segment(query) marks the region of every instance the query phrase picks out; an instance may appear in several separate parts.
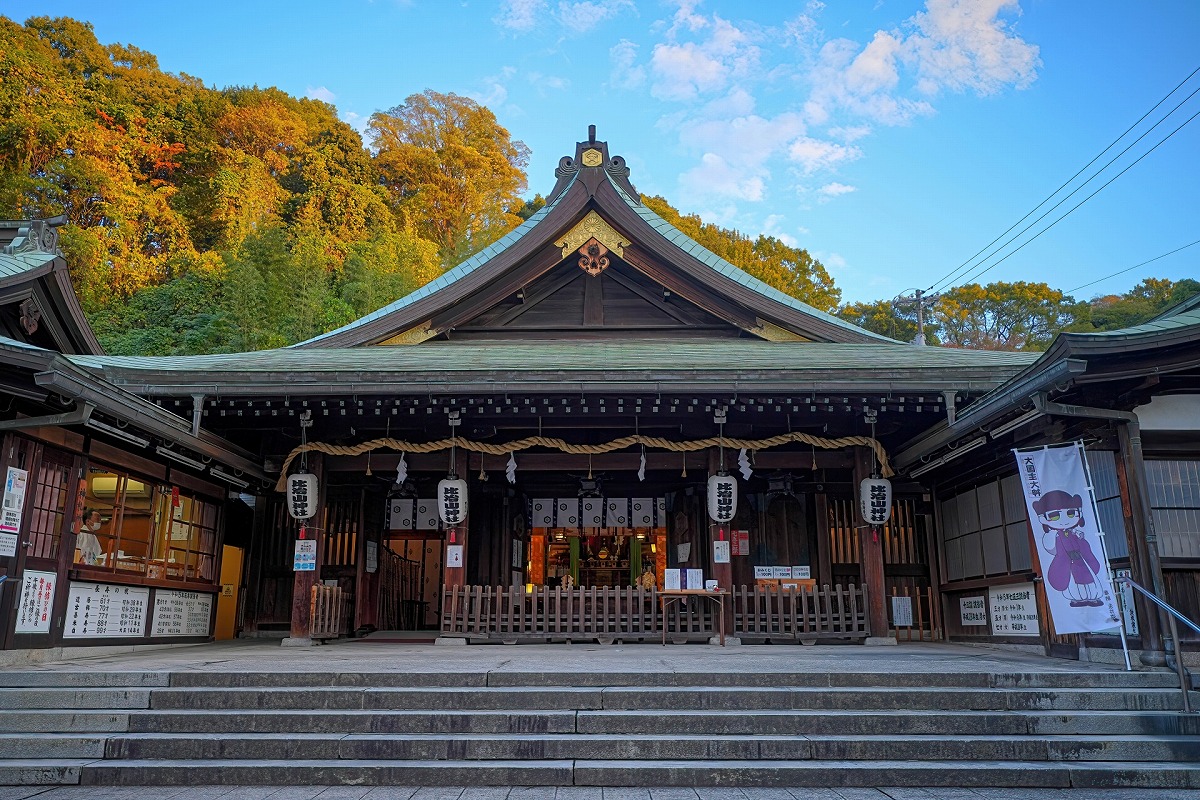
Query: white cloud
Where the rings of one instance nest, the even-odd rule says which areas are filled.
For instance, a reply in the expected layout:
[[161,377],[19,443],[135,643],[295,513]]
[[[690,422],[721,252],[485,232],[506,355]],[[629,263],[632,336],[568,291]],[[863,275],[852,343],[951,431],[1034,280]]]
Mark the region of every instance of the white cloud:
[[510,66],[504,66],[498,75],[487,76],[482,79],[483,87],[475,91],[467,93],[470,98],[482,105],[494,110],[504,105],[508,98],[508,89],[506,84],[516,75],[517,70]]
[[1027,88],[1036,77],[1036,70],[1041,64],[1038,47],[1029,44],[1012,32],[1012,27],[998,17],[1003,12],[1020,12],[1017,0],[927,0],[926,11],[916,14],[913,20],[919,32],[908,40],[909,58],[915,62],[918,75],[917,89],[929,95],[944,87],[956,91],[973,90],[981,95],[993,94],[1010,85],[1020,88]]
[[637,64],[638,45],[627,39],[622,39],[608,51],[612,67],[610,78],[610,83],[616,87],[626,89],[637,89],[645,83],[646,75],[645,68]]
[[731,165],[719,155],[712,153],[704,153],[699,164],[686,172],[680,178],[680,184],[689,195],[709,196],[714,195],[752,201],[758,201],[763,198],[765,186],[764,178],[754,175],[747,175],[745,171]]
[[859,126],[837,127],[829,129],[829,134],[832,136],[848,143],[856,141],[865,137],[870,134],[872,130],[869,125],[857,125]]
[[531,72],[526,75],[529,82],[544,93],[548,90],[551,91],[563,91],[569,89],[571,83],[568,79],[558,76],[544,75],[538,72]]
[[862,156],[862,152],[858,147],[845,145],[809,137],[802,137],[791,144],[788,150],[789,159],[800,166],[806,176],[822,170],[831,170],[844,163],[856,160]]
[[494,18],[494,22],[500,26],[518,32],[527,32],[533,29],[544,15],[548,4],[545,0],[503,0],[500,13]]
[[844,184],[837,182],[832,182],[818,189],[818,193],[830,198],[850,193],[857,191],[857,187]]
[[632,0],[581,0],[577,2],[560,2],[555,17],[562,26],[577,34],[584,33],[605,22],[616,17],[625,10],[637,10]]
[[552,11],[548,0],[503,0],[500,12],[493,20],[499,27],[518,33],[529,33],[547,21],[553,21],[556,26],[572,34],[583,34],[626,11],[637,11],[633,0],[561,0]]
[[711,24],[703,28],[708,35],[704,41],[662,42],[653,47],[650,66],[655,80],[650,92],[658,99],[678,101],[690,101],[704,94],[711,94],[724,90],[731,80],[753,74],[758,68],[761,52],[745,31],[714,15]]
[[320,101],[332,104],[337,97],[334,93],[324,86],[314,87],[310,86],[306,88],[306,97],[312,99],[320,100]]

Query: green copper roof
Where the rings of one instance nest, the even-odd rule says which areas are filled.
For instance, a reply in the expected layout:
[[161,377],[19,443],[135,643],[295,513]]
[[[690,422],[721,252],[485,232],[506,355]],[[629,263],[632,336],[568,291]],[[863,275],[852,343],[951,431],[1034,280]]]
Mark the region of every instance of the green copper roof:
[[938,387],[988,391],[1032,362],[1038,354],[963,350],[896,344],[769,342],[753,339],[681,340],[429,342],[409,347],[370,346],[341,349],[282,349],[235,354],[175,357],[70,356],[71,361],[133,391],[166,394],[203,390],[219,395],[266,393],[300,394],[319,390],[336,394],[370,393],[387,384],[425,387],[430,391],[470,391],[486,393],[499,387],[559,385],[602,390],[607,384],[668,390],[673,386],[707,384],[733,389],[750,384],[821,391],[823,386],[859,387],[870,392],[933,390]]
[[18,254],[6,254],[0,253],[0,281],[20,275],[51,263],[57,257],[55,253],[43,252],[23,252]]

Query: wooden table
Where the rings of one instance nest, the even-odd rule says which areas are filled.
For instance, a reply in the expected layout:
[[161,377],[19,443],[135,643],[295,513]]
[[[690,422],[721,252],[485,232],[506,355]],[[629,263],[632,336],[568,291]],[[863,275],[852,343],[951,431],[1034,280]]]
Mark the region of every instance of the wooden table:
[[662,644],[666,645],[667,629],[667,622],[666,611],[669,605],[686,599],[690,597],[703,597],[713,601],[718,605],[717,614],[719,621],[719,640],[720,646],[725,647],[725,627],[724,604],[725,596],[729,593],[725,590],[714,590],[692,589],[690,590],[665,590],[658,593],[660,597],[662,630]]

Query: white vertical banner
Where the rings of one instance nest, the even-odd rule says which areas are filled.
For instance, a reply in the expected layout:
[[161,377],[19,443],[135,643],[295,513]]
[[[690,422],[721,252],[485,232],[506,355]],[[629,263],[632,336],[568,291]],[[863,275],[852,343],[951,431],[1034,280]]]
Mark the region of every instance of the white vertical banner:
[[1055,631],[1060,634],[1112,630],[1121,624],[1103,544],[1103,536],[1086,468],[1082,443],[1014,450],[1025,497],[1028,515],[1043,575],[1045,591]]

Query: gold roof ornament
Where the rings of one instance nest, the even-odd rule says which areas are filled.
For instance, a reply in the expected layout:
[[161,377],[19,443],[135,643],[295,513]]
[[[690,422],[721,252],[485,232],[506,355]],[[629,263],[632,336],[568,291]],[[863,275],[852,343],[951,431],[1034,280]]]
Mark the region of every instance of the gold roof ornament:
[[619,233],[595,211],[590,212],[566,234],[554,244],[562,249],[562,257],[567,258],[573,251],[577,251],[590,240],[593,239],[618,256],[623,256],[624,247],[632,243]]

